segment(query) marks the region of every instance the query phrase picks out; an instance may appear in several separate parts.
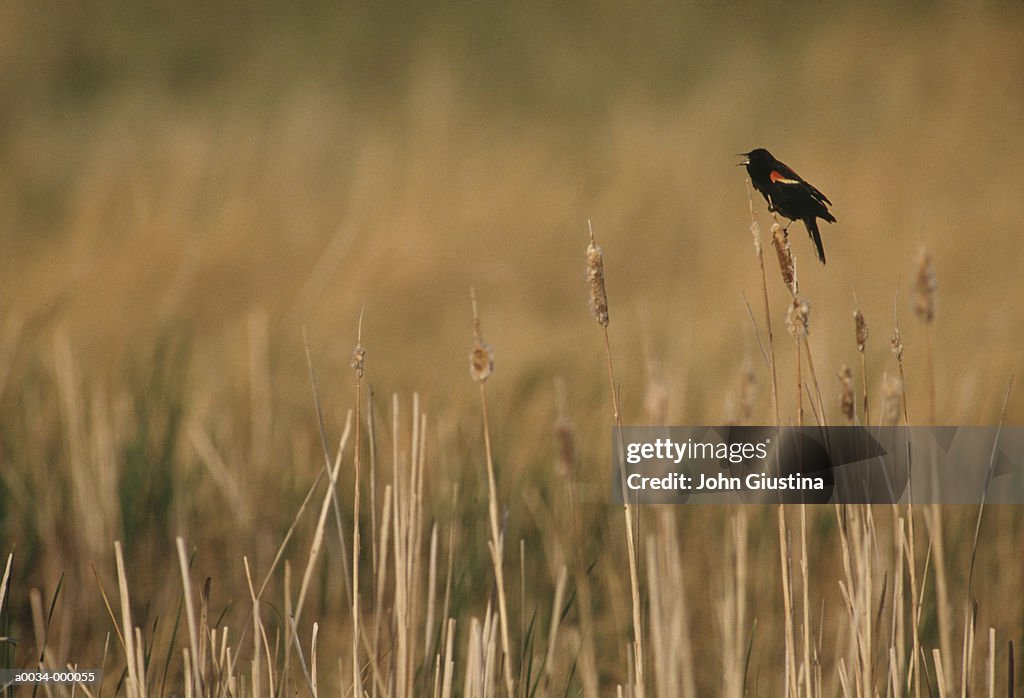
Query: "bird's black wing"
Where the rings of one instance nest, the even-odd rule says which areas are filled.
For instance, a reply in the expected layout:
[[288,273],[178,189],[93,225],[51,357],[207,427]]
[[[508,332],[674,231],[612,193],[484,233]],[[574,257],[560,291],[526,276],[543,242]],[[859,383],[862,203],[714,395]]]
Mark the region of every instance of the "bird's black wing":
[[780,161],[776,161],[769,175],[770,181],[776,184],[785,185],[799,185],[806,189],[809,194],[819,201],[831,205],[831,201],[819,190],[802,178],[791,168]]

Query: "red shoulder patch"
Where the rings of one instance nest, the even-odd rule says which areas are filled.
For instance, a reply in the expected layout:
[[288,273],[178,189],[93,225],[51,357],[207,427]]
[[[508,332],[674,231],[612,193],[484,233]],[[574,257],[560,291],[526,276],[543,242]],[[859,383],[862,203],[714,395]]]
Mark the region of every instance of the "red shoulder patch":
[[769,178],[772,183],[776,183],[795,184],[799,183],[798,180],[793,179],[787,177],[778,171],[776,170],[772,170],[769,175]]

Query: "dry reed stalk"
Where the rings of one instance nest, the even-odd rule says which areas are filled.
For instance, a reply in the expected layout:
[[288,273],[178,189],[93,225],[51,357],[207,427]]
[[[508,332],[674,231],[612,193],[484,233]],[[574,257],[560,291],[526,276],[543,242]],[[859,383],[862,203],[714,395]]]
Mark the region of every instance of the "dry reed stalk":
[[[319,434],[321,448],[324,459],[324,467],[313,487],[317,486],[321,477],[330,477],[331,467],[331,458],[318,388],[305,326],[302,330],[305,355]],[[352,592],[350,587],[351,579],[348,564],[348,552],[347,541],[343,531],[340,507],[336,488],[330,488],[337,535],[341,552],[343,571],[342,576],[346,593],[346,599],[351,600]],[[284,542],[278,552],[283,551]],[[307,501],[312,492],[312,487],[310,492],[307,496]],[[269,570],[264,585],[270,575]],[[305,501],[301,510],[305,508]]]
[[451,698],[454,676],[454,642],[456,623],[455,619],[451,618],[447,624],[444,663],[444,670],[441,693],[442,698]]
[[352,414],[351,409],[347,414],[345,425],[336,454],[335,462],[331,469],[328,484],[321,505],[320,513],[311,543],[306,565],[300,584],[299,594],[295,604],[294,615],[296,626],[301,618],[307,593],[313,576],[313,571],[323,545],[327,519],[333,501],[344,450],[350,434],[352,425]]
[[[474,330],[474,346],[470,356],[470,375],[479,385],[483,423],[487,470],[489,514],[491,537],[489,547],[496,579],[501,639],[501,647],[504,659],[505,686],[508,698],[513,698],[514,694],[513,680],[514,675],[509,636],[509,626],[503,565],[503,537],[500,529],[498,499],[489,424],[485,384],[492,372],[494,364],[493,349],[483,342],[476,302],[475,292],[471,289]],[[605,303],[604,312],[607,320],[607,307]]]
[[552,604],[548,640],[548,646],[544,662],[545,680],[545,686],[549,692],[554,684],[554,668],[561,619],[566,588],[568,579],[566,566],[562,566],[559,570],[555,590],[555,594]]
[[763,307],[765,316],[769,349],[768,354],[771,377],[773,410],[776,427],[781,424],[778,396],[778,386],[771,317],[763,250],[760,238],[760,228],[757,222],[753,202],[750,179],[746,179],[746,184],[748,199],[748,204],[751,220],[750,229],[759,266],[762,284]]
[[[724,591],[719,606],[720,621],[722,626],[722,652],[723,682],[722,695],[728,698],[742,698],[744,692],[746,641],[746,620],[748,567],[747,563],[748,525],[746,509],[741,506],[731,520],[731,569],[727,572],[724,584]],[[679,691],[661,693],[665,695],[680,695]],[[671,657],[666,660],[673,661]]]
[[[946,568],[944,540],[940,505],[933,502],[923,507],[922,513],[931,544],[936,594],[936,606],[939,630],[939,647],[943,656],[948,659],[953,657],[952,638],[953,623],[951,615]],[[952,672],[954,667],[952,662],[947,661],[944,665],[949,673],[944,677],[946,686],[953,686],[955,682]],[[962,664],[964,675],[967,671],[967,664]]]
[[3,576],[0,580],[0,612],[2,612],[4,600],[6,597],[7,588],[10,577],[11,568],[13,560],[13,552],[8,554]]
[[[269,645],[259,610],[259,601],[253,583],[250,565],[247,557],[243,557],[244,568],[249,592],[253,607],[252,615],[253,627],[253,652],[251,677],[253,696],[266,695],[274,695],[273,663]],[[262,690],[262,663],[264,650],[267,656],[268,689],[265,694]]]
[[906,689],[913,690],[915,698],[920,697],[921,679],[920,674],[921,670],[920,661],[921,650],[919,626],[920,614],[919,614],[921,591],[918,587],[916,564],[915,529],[912,517],[912,504],[908,504],[906,536],[904,543],[905,559],[909,573],[911,597],[911,607],[910,612],[912,644],[911,659],[907,681]]
[[[359,658],[360,626],[359,608],[360,604],[359,593],[360,550],[361,444],[361,412],[362,396],[361,392],[365,361],[365,350],[361,343],[363,312],[361,311],[358,324],[357,342],[352,352],[351,366],[354,370],[356,378],[355,391],[355,402],[354,471],[354,481],[352,559],[352,603],[351,607],[353,628],[352,649],[352,679],[354,696],[361,696],[363,692]],[[315,690],[316,673],[314,668],[313,677]],[[312,659],[315,663],[315,652]]]
[[903,686],[906,674],[905,641],[905,606],[904,581],[905,577],[903,573],[905,532],[904,519],[899,514],[899,506],[893,503],[893,557],[890,567],[893,571],[892,604],[892,625],[890,634],[889,661],[890,682],[895,696],[901,693],[899,687]]
[[786,521],[784,505],[780,504],[777,507],[778,531],[780,546],[780,559],[785,627],[785,635],[784,639],[785,647],[785,689],[784,694],[792,698],[798,698],[799,694],[798,678],[796,668],[796,650],[794,636],[794,624],[792,588],[791,558],[789,544],[789,534]]
[[[911,674],[915,698],[920,696],[921,671],[920,660],[921,650],[919,630],[919,615],[917,611],[921,603],[916,584],[915,522],[913,496],[913,465],[909,434],[907,440],[908,487],[911,492],[907,507],[908,537],[908,564],[910,568],[912,603],[915,610],[912,627],[913,646]],[[894,330],[891,345],[899,370],[899,383],[893,385],[893,392],[899,391],[904,426],[909,429],[909,414],[905,386],[905,373],[903,359],[904,346],[901,335],[898,312],[899,281],[894,296]]]
[[860,356],[862,381],[863,387],[863,402],[864,424],[870,426],[871,423],[869,410],[868,387],[868,378],[866,370],[866,361],[865,350],[869,332],[868,326],[866,320],[861,312],[859,308],[854,312],[855,330],[857,349]]
[[[811,397],[816,399],[817,404],[816,415],[818,424],[822,426],[826,425],[826,418],[822,394],[814,366],[812,354],[807,336],[805,335],[802,339],[806,356],[808,369],[811,379],[811,385],[813,389],[813,394]],[[815,402],[812,398],[811,402],[812,410],[815,406]]]
[[392,486],[394,491],[391,523],[393,534],[393,555],[395,575],[392,630],[394,634],[392,642],[393,656],[389,693],[402,698],[408,698],[417,693],[416,671],[418,658],[415,628],[419,627],[419,596],[416,592],[420,587],[422,556],[422,512],[425,454],[426,416],[420,413],[419,395],[414,394],[411,420],[412,430],[409,466],[407,473],[401,473],[399,402],[397,394],[392,397]]
[[[968,576],[967,597],[970,619],[969,637],[964,638],[964,675],[969,671],[967,660],[972,658],[973,653],[974,627],[977,617],[977,609],[978,603],[973,594],[973,580],[981,526],[989,489],[996,464],[999,450],[999,442],[1015,377],[1011,375],[1006,390],[991,453],[974,532]],[[1009,684],[1009,689],[1012,697],[1013,690],[1012,671],[1012,641],[1011,643],[1010,670],[1011,678]],[[965,677],[962,686],[962,693],[966,695],[967,687],[967,681]],[[965,621],[965,636],[969,632]]]
[[424,664],[428,663],[433,650],[433,643],[434,635],[433,628],[435,620],[436,606],[437,565],[439,540],[438,535],[438,525],[435,520],[431,528],[428,569],[427,605],[426,620],[424,627]]
[[[380,676],[380,671],[378,665],[380,650],[380,641],[381,611],[384,607],[384,596],[390,547],[390,534],[392,530],[392,514],[393,490],[391,485],[385,485],[383,501],[380,519],[379,550],[377,561],[378,568],[375,570],[376,600],[374,607],[377,611],[374,615],[373,644],[370,659],[375,676]],[[378,688],[375,682],[374,689],[376,695]],[[379,691],[386,694],[386,690]]]
[[576,588],[579,598],[578,609],[581,633],[580,650],[580,661],[583,670],[579,673],[586,698],[596,698],[599,694],[599,685],[596,672],[588,670],[596,665],[596,654],[594,646],[593,617],[590,582],[583,556],[584,551],[582,525],[575,489],[575,476],[577,465],[574,428],[570,417],[567,403],[565,382],[560,376],[555,383],[556,405],[556,419],[554,427],[555,445],[555,472],[566,485],[568,503],[567,513],[569,520],[563,531],[568,531],[570,536],[569,547],[573,552],[574,573],[576,578]]
[[804,413],[802,395],[803,391],[801,349],[802,342],[808,334],[808,324],[810,304],[807,300],[799,296],[794,296],[787,313],[786,325],[788,333],[796,340],[796,386],[797,408],[797,426],[802,426]]
[[[638,574],[638,555],[635,539],[633,510],[626,492],[625,469],[620,457],[620,485],[622,494],[630,578],[633,628],[634,634],[633,655],[637,698],[645,698],[645,683],[641,604]],[[612,360],[608,329],[609,319],[602,250],[595,242],[592,227],[588,221],[590,240],[587,250],[587,270],[590,289],[590,304],[594,317],[602,327],[606,360],[611,391],[615,425],[621,429],[622,424],[619,400]]]
[[409,497],[399,469],[400,458],[399,451],[400,438],[398,397],[396,393],[392,397],[392,486],[394,490],[394,503],[392,515],[395,578],[394,585],[394,629],[395,637],[393,642],[395,657],[393,661],[394,693],[399,698],[407,698],[412,695],[412,687],[407,669],[412,651],[410,647],[411,640],[409,630],[410,580],[408,576],[407,527],[405,500]]
[[294,616],[289,616],[288,618],[291,637],[296,651],[306,684],[310,691],[312,698],[318,698],[301,646],[298,633],[296,620]]
[[995,647],[996,641],[996,633],[994,627],[989,627],[988,642],[987,667],[986,682],[987,690],[986,694],[987,698],[995,698],[995,659],[996,651]]
[[[652,671],[649,680],[654,694],[661,696],[679,696],[689,698],[697,696],[692,645],[689,630],[689,613],[686,589],[686,568],[679,540],[679,528],[670,507],[658,507],[658,534],[648,537],[645,553],[646,568],[649,581],[648,594],[649,631],[652,665]],[[722,605],[723,617],[728,616],[727,623],[736,623],[736,614],[726,606],[735,602],[736,596],[727,589],[723,594]],[[723,627],[723,642],[727,648],[733,635],[728,624]],[[729,682],[729,658],[723,654],[723,681]],[[736,577],[728,573],[724,584],[729,585]]]
[[965,610],[961,664],[961,681],[960,694],[961,698],[966,698],[969,694],[969,687],[973,674],[972,669],[974,662],[974,649],[977,615],[977,606],[976,601],[971,607]]
[[945,698],[949,695],[948,686],[945,677],[946,673],[940,650],[937,648],[933,648],[932,653],[935,670],[938,698]]
[[[198,649],[199,631],[197,627],[188,560],[184,541],[181,537],[177,537],[176,542],[179,564],[183,585],[183,594],[186,612],[186,618],[189,634],[193,670],[191,685],[198,695],[203,695],[203,689],[200,674],[201,667],[198,663],[199,650]],[[125,638],[130,638],[130,631],[126,627]],[[120,547],[118,543],[116,552],[120,557]],[[127,652],[131,653],[130,646]]]
[[786,323],[788,331],[796,338],[798,426],[803,424],[803,385],[801,377],[801,345],[806,358],[814,394],[817,399],[817,408],[812,400],[812,408],[816,413],[817,422],[821,425],[825,424],[824,406],[820,387],[818,383],[808,340],[809,329],[808,325],[810,304],[807,299],[799,295],[799,285],[795,259],[790,246],[786,229],[781,226],[776,219],[771,228],[773,245],[776,251],[783,280],[794,301],[788,310]]
[[311,647],[310,651],[311,659],[311,665],[310,669],[311,679],[311,692],[314,697],[318,697],[319,693],[318,688],[318,640],[319,624],[314,621],[312,632]]
[[803,654],[805,695],[810,698],[821,692],[819,684],[815,692],[814,676],[812,672],[811,633],[810,625],[811,621],[810,607],[808,554],[807,539],[806,504],[800,503],[801,538],[801,555],[800,566],[801,576],[802,606]]
[[[899,371],[900,383],[901,387],[906,385],[903,357],[904,346],[902,340],[898,314],[898,295],[899,291],[897,283],[897,288],[896,295],[894,299],[894,332],[891,342],[892,352],[896,358]],[[902,389],[902,406],[904,426],[909,428],[909,415],[906,395],[906,391]],[[909,440],[908,442],[908,457],[909,455]]]

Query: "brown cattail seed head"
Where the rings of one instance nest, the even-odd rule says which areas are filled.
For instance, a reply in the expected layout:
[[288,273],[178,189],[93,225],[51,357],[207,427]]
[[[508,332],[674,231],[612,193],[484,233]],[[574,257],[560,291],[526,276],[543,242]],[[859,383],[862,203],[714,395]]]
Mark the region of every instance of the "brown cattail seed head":
[[868,337],[868,326],[864,317],[859,309],[855,311],[854,315],[856,331],[856,338],[857,348],[860,353],[864,353],[867,339]]
[[935,314],[935,298],[937,287],[937,283],[931,262],[931,256],[926,248],[922,248],[918,258],[918,270],[915,288],[915,297],[914,310],[919,319],[927,323],[933,322]]
[[792,294],[796,297],[798,290],[795,263],[789,242],[787,233],[777,221],[771,227],[773,245],[776,250],[783,280],[785,284]]
[[882,418],[884,423],[888,425],[895,425],[899,420],[901,409],[903,394],[903,385],[899,376],[890,376],[886,375],[883,387],[883,397]]
[[806,337],[809,333],[809,318],[810,304],[808,300],[800,296],[795,296],[787,314],[786,324],[788,332],[794,337]]
[[357,378],[362,378],[364,369],[365,351],[361,344],[357,344],[352,352],[352,356],[351,367],[355,370]]
[[891,340],[892,353],[896,356],[898,362],[902,362],[903,345],[898,324],[894,330],[894,334]]
[[494,370],[494,351],[491,346],[477,339],[470,355],[470,367],[471,377],[477,382],[482,383],[486,381]]
[[607,327],[609,323],[608,306],[605,285],[603,263],[603,251],[591,240],[587,249],[587,258],[588,278],[590,290],[590,307],[595,318],[602,326]]
[[851,369],[847,365],[843,365],[838,375],[840,383],[840,405],[843,414],[850,423],[853,423],[855,414],[855,402],[853,390]]

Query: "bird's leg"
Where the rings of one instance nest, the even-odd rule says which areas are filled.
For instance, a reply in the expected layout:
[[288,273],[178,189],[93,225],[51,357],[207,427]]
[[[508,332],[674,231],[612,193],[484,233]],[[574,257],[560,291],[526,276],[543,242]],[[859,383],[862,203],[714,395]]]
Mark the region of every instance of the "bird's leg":
[[773,213],[777,211],[772,200],[770,195],[767,196],[768,204],[768,212]]

